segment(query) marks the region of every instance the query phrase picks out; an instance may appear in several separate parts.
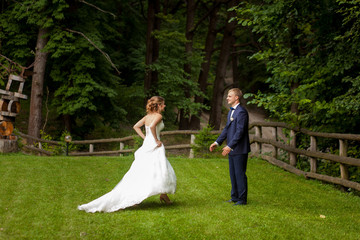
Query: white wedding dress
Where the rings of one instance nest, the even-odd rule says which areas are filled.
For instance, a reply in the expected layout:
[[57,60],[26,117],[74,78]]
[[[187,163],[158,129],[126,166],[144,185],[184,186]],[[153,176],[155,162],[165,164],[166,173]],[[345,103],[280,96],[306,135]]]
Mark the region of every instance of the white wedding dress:
[[[171,194],[175,193],[176,187],[176,175],[171,165],[165,155],[165,149],[163,145],[158,148],[149,126],[145,126],[146,134],[143,144],[134,154],[135,158],[130,168],[119,183],[115,187],[114,189],[102,196],[86,204],[78,206],[78,209],[93,213],[96,212],[112,212],[132,206],[140,203],[147,198],[154,195],[167,193]],[[162,121],[156,127],[157,138],[159,139],[160,131],[165,127]]]

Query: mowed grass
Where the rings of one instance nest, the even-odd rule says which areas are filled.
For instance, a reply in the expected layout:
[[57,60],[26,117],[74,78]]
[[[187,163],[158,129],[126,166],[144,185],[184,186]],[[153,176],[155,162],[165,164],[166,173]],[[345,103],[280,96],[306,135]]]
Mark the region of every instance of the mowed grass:
[[208,159],[168,158],[177,173],[177,193],[169,196],[175,203],[169,206],[160,203],[158,196],[151,197],[138,206],[112,213],[98,213],[92,214],[77,210],[77,205],[89,202],[111,190],[128,170],[133,160],[133,157],[43,157],[20,155],[0,155],[0,239],[342,239],[360,239],[360,198],[337,190],[332,187],[313,180],[307,180],[282,170],[262,160],[256,159],[249,159],[247,172],[249,185],[248,205],[235,207],[231,204],[223,202],[230,198],[230,184],[227,159]]

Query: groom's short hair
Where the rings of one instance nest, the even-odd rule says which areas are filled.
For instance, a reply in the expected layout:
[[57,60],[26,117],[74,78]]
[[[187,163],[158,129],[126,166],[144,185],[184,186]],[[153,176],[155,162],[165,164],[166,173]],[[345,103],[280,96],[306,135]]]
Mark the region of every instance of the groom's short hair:
[[238,88],[233,88],[228,91],[229,93],[230,91],[235,93],[236,96],[238,96],[240,102],[240,98],[241,99],[243,95],[242,91]]

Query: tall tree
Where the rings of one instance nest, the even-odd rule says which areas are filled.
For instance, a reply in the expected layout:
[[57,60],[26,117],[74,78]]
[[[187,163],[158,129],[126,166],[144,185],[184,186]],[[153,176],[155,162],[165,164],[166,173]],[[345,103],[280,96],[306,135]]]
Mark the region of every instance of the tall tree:
[[[23,55],[19,55],[15,52],[10,53],[16,61],[25,57],[31,55],[31,49],[35,49],[34,75],[33,75],[30,110],[28,133],[33,136],[39,137],[42,121],[42,104],[43,88],[45,80],[45,70],[47,62],[47,52],[45,49],[48,39],[48,35],[50,34],[55,22],[63,18],[62,10],[67,7],[67,3],[63,0],[54,1],[51,5],[46,1],[39,1],[35,2],[28,0],[20,2],[15,2],[8,5],[4,13],[5,17],[0,20],[4,20],[9,23],[3,24],[4,28],[2,30],[3,33],[2,38],[5,44],[9,46],[15,41],[6,35],[8,34],[17,36],[16,39],[23,43],[17,46],[27,45],[25,49],[21,49]],[[33,35],[37,36],[36,45],[31,47],[29,46]],[[22,34],[20,29],[27,28],[26,32],[30,35]],[[26,27],[22,26],[25,22]],[[24,60],[29,62],[29,59]],[[6,18],[6,16],[11,18]]]
[[[42,43],[41,48],[37,47],[36,54],[34,82],[31,102],[32,108],[29,120],[29,132],[39,137],[38,129],[41,122],[42,90],[35,87],[42,86],[49,88],[49,106],[56,115],[64,118],[65,124],[57,126],[57,134],[65,128],[72,131],[72,125],[77,124],[74,134],[83,136],[93,129],[95,125],[107,124],[118,125],[119,119],[125,119],[125,110],[115,99],[117,92],[123,92],[125,87],[121,84],[118,70],[107,52],[119,56],[118,45],[121,34],[116,30],[122,22],[116,20],[113,13],[106,11],[106,7],[115,7],[120,1],[110,1],[105,4],[100,1],[90,4],[85,1],[71,1],[69,6],[66,0],[46,1],[15,1],[8,4],[0,19],[2,25],[0,38],[7,51],[12,58],[23,65],[28,65],[34,61],[32,51],[36,42]],[[37,36],[39,29],[46,29],[45,38]],[[46,81],[39,82],[39,77],[45,76]],[[48,58],[44,57],[44,53],[48,53]],[[46,70],[44,64],[46,58]]]
[[149,66],[158,60],[159,54],[159,40],[155,37],[154,32],[160,30],[160,18],[157,16],[160,12],[160,0],[148,0],[147,24],[146,43],[146,47],[145,66],[146,64],[145,74],[144,89],[146,98],[147,97],[158,94],[156,89],[158,80],[158,72]]
[[[187,0],[186,3],[186,20],[185,35],[186,39],[185,48],[185,56],[191,56],[193,51],[194,26],[195,19],[196,5],[195,0]],[[185,112],[185,109],[180,109],[179,120],[179,129],[189,129],[189,125],[190,115]],[[184,67],[184,72],[185,74],[184,78],[191,79],[191,66],[190,62],[185,62]],[[188,89],[184,89],[186,98],[190,98],[189,90]]]
[[56,112],[60,118],[64,119],[64,125],[68,131],[72,131],[72,134],[83,137],[87,136],[91,130],[107,125],[118,126],[119,119],[124,119],[125,111],[121,105],[115,102],[118,93],[124,91],[117,67],[110,56],[120,56],[117,48],[118,40],[121,36],[117,29],[120,23],[116,21],[113,13],[106,11],[107,8],[114,10],[118,3],[112,1],[107,3],[97,2],[95,7],[87,5],[82,2],[74,2],[64,13],[64,19],[57,27],[53,29],[54,34],[51,35],[47,48],[51,54],[51,69],[49,74],[51,81],[48,86],[54,97],[51,102],[51,106],[56,107]]
[[260,43],[263,49],[251,57],[265,63],[269,74],[267,81],[272,91],[256,93],[254,103],[263,106],[276,118],[293,124],[318,130],[342,132],[351,131],[359,131],[355,122],[359,120],[358,114],[354,114],[359,108],[359,104],[349,104],[349,99],[358,99],[358,63],[357,38],[350,37],[356,35],[357,21],[355,17],[360,3],[355,2],[328,0],[306,1],[284,0],[280,1],[266,1],[260,4],[256,1],[250,1],[237,9],[239,24],[251,28],[253,32],[260,36]]
[[[218,12],[220,8],[220,1],[215,1],[209,12],[209,21],[205,43],[204,52],[204,56],[200,71],[198,78],[198,83],[200,90],[205,96],[206,90],[208,83],[208,78],[210,70],[213,51],[217,33]],[[193,129],[200,129],[200,125],[201,109],[197,114],[193,114],[191,117],[190,128]],[[204,104],[204,99],[203,95],[196,95],[194,101],[195,103],[199,103]]]
[[[236,13],[234,9],[231,10],[228,10],[227,14],[227,20],[224,31],[223,38],[221,45],[220,53],[216,69],[216,74],[211,103],[211,109],[209,121],[209,124],[215,128],[213,129],[220,129],[221,119],[222,102],[224,94],[224,86],[225,82],[224,82],[226,74],[226,70],[228,65],[228,62],[232,47],[233,38],[232,34],[238,24],[234,21],[230,21],[236,17]],[[239,0],[231,0],[228,4],[228,9],[231,9],[239,4]]]
[[48,36],[49,30],[45,28],[40,28],[39,30],[38,37],[36,45],[36,50],[34,68],[34,73],[32,79],[31,95],[30,106],[30,111],[28,129],[28,135],[40,138],[40,131],[42,124],[42,111],[43,93],[43,89],[45,78],[45,71],[47,60],[48,53],[44,49],[48,41]]

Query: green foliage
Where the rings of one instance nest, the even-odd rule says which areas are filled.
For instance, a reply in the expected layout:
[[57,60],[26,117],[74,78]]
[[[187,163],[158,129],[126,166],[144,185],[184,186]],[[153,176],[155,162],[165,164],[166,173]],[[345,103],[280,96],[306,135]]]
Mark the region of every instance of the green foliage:
[[[201,51],[193,50],[191,55],[184,55],[184,48],[186,41],[185,34],[178,29],[179,21],[175,19],[175,16],[169,15],[161,15],[164,21],[161,31],[155,31],[154,36],[160,41],[160,52],[158,61],[150,66],[149,66],[152,70],[156,70],[159,74],[159,81],[156,89],[159,95],[164,96],[170,108],[175,107],[184,110],[185,116],[196,115],[203,109],[209,109],[201,103],[194,103],[193,98],[197,96],[207,97],[200,91],[197,81],[199,75],[202,58]],[[188,63],[191,67],[191,76],[184,71],[184,65]]]
[[210,132],[214,129],[210,126],[207,126],[200,130],[198,134],[195,135],[195,140],[193,145],[192,146],[192,150],[193,150],[196,157],[208,158],[212,158],[219,155],[220,150],[217,148],[212,152],[209,151],[209,148],[212,143],[214,143],[218,136]]
[[308,172],[310,171],[310,166],[309,161],[307,157],[298,156],[296,164],[296,168]]
[[[201,96],[208,99],[200,90],[197,83],[201,64],[203,60],[204,38],[207,27],[202,24],[198,26],[194,38],[192,54],[184,55],[186,39],[183,27],[186,21],[185,6],[170,1],[157,17],[161,20],[161,30],[153,33],[160,42],[160,55],[158,61],[149,67],[144,64],[146,30],[146,18],[142,18],[147,6],[135,1],[92,1],[90,5],[83,1],[67,1],[63,0],[47,1],[43,0],[37,1],[26,0],[22,1],[4,1],[0,7],[0,52],[24,66],[28,66],[34,61],[36,40],[40,28],[48,29],[48,41],[44,51],[49,52],[46,64],[45,87],[49,89],[49,106],[59,120],[64,116],[70,120],[72,135],[83,139],[98,127],[109,126],[115,129],[122,129],[124,125],[137,120],[144,112],[143,106],[144,92],[143,81],[146,68],[156,69],[159,73],[159,81],[156,87],[160,95],[166,97],[168,109],[181,109],[187,116],[199,114],[199,110],[210,109],[202,103],[194,103],[194,97]],[[167,122],[175,123],[177,117],[172,110],[165,113]],[[121,72],[120,77],[109,64],[108,57]],[[8,73],[0,67],[0,81],[5,79]],[[191,74],[186,74],[183,67],[187,64],[191,66]],[[206,13],[205,9],[199,7],[196,18]],[[205,1],[200,4],[212,6],[212,2]],[[30,84],[27,84],[25,90],[29,91]],[[226,11],[220,13],[222,20]],[[209,80],[215,78],[210,74]],[[176,11],[165,11],[172,8]],[[2,59],[0,64],[7,62]]]
[[[64,131],[61,136],[60,139],[60,145],[56,145],[49,143],[42,142],[41,144],[41,148],[45,150],[53,153],[53,155],[65,155],[66,153],[66,149],[68,146],[68,152],[74,151],[77,149],[75,145],[72,143],[71,142],[67,143],[65,141],[65,136],[70,135],[71,135],[68,131]],[[40,130],[41,138],[42,139],[46,140],[50,140],[50,141],[54,140],[52,136],[49,135],[42,130]],[[39,144],[38,142],[37,145]]]
[[25,145],[24,144],[23,138],[18,135],[19,131],[17,128],[14,128],[13,134],[16,134],[17,136],[17,145],[19,149],[23,149],[21,148]]
[[15,3],[13,8],[15,13],[14,17],[20,20],[25,19],[27,24],[34,25],[38,26],[42,28],[49,28],[53,27],[55,22],[59,20],[64,20],[64,15],[63,11],[69,7],[65,0],[54,0],[50,3],[45,0],[41,0],[34,2],[30,0],[26,0],[21,3]]
[[348,168],[349,176],[349,180],[352,181],[360,183],[360,167],[353,166],[349,166]]
[[[8,4],[4,4],[0,16],[0,32],[1,54],[6,56],[21,65],[28,66],[25,64],[34,60],[27,60],[34,57],[34,45],[36,37],[34,33],[36,31],[32,25],[27,25],[27,20],[21,16],[23,12],[23,8],[22,8],[20,3],[10,2]],[[2,64],[1,67],[10,67]],[[29,1],[24,1],[24,4],[31,2]],[[0,59],[2,63],[5,59]],[[31,14],[28,11],[27,15]]]
[[332,162],[327,160],[323,160],[321,161],[317,161],[318,165],[317,170],[318,173],[326,175],[335,177],[339,177],[340,175],[340,164],[338,163]]
[[[340,177],[340,163],[336,163],[328,161],[321,161],[319,165],[319,172],[323,174],[326,174],[330,176]],[[348,169],[349,179],[350,181],[354,181],[360,183],[360,167],[354,166],[346,166]],[[356,143],[358,142],[350,142],[347,152],[349,157],[357,158],[360,159],[360,146]],[[330,148],[328,144],[328,148],[330,152],[330,153],[334,154],[339,155],[339,146],[337,145],[332,145]]]
[[[35,147],[39,147],[39,144],[41,144],[41,148],[47,151],[52,152],[55,154],[53,155],[58,155],[59,152],[62,152],[61,147],[54,145],[53,145],[49,143],[41,142],[36,144],[37,146]],[[45,140],[53,140],[53,139],[50,135],[46,134],[43,130],[40,130],[41,138]]]
[[144,140],[139,136],[137,134],[135,137],[134,135],[133,141],[134,139],[134,144],[133,149],[137,150],[139,148],[142,146]]
[[65,137],[67,136],[71,136],[71,133],[67,131],[63,131],[61,136],[60,139],[60,144],[61,146],[58,152],[58,155],[65,155],[67,149],[68,153],[74,151],[78,150],[77,149],[77,146],[71,142],[65,142]]
[[7,78],[9,74],[9,72],[11,68],[11,64],[7,61],[4,59],[0,59],[0,67],[1,65],[0,72],[0,86],[5,86],[5,81],[6,83],[8,79]]
[[[360,129],[356,126],[359,121],[360,99],[359,77],[360,73],[358,68],[359,38],[355,37],[359,29],[357,17],[359,3],[355,1],[297,1],[291,0],[273,1],[269,0],[259,4],[255,1],[250,1],[242,4],[237,8],[239,24],[250,27],[252,31],[260,36],[262,50],[254,54],[251,58],[262,62],[266,65],[269,76],[267,80],[271,91],[263,91],[247,96],[252,98],[250,103],[263,107],[268,110],[272,117],[295,125],[323,131],[359,133]],[[291,107],[297,107],[297,112],[291,112]]]
[[50,35],[56,34],[56,31],[52,32],[51,29],[58,29],[60,21],[64,20],[64,12],[69,6],[65,0],[55,0],[51,2],[43,0],[39,1],[24,0],[20,2],[14,1],[4,5],[2,11],[0,18],[0,35],[1,49],[4,54],[14,59],[13,60],[26,67],[25,63],[29,64],[26,60],[33,62],[33,59],[28,59],[34,56],[35,41],[39,28],[46,28],[50,29]]
[[[16,62],[25,65],[33,62],[37,34],[40,28],[47,28],[49,32],[47,44],[44,51],[49,53],[46,66],[45,87],[49,88],[51,108],[55,108],[57,116],[68,115],[73,119],[72,123],[76,123],[79,117],[87,122],[86,131],[82,132],[83,126],[72,126],[75,131],[73,135],[83,135],[93,129],[98,122],[111,124],[115,128],[119,128],[119,120],[124,120],[127,112],[120,102],[123,98],[116,96],[125,89],[120,78],[115,72],[105,56],[108,52],[114,62],[119,58],[118,39],[122,37],[118,29],[123,23],[116,21],[108,14],[83,3],[68,2],[63,0],[49,1],[27,1],[20,2],[15,1],[3,4],[0,19],[0,32],[1,52]],[[93,6],[109,7],[118,4],[113,1],[104,6],[99,2]],[[0,68],[2,76],[4,70]],[[0,63],[5,62],[2,58]]]
[[[84,34],[86,38],[80,34],[70,33],[62,29],[58,29],[58,34],[53,35],[49,40],[47,50],[52,53],[51,63],[52,65],[50,75],[54,85],[59,87],[53,88],[54,94],[52,105],[57,108],[58,115],[68,115],[86,120],[88,130],[93,129],[98,123],[103,122],[113,124],[124,118],[126,111],[116,101],[121,88],[121,79],[114,74],[113,70],[100,51],[93,46],[94,43],[101,51],[116,53],[111,47],[105,47],[104,41],[112,41],[121,35],[114,30],[117,25],[113,20],[104,14],[99,14],[93,9],[83,5],[73,14],[67,11],[65,16],[68,21],[66,27],[70,29],[78,31]],[[84,132],[74,132],[78,135],[84,135]]]

